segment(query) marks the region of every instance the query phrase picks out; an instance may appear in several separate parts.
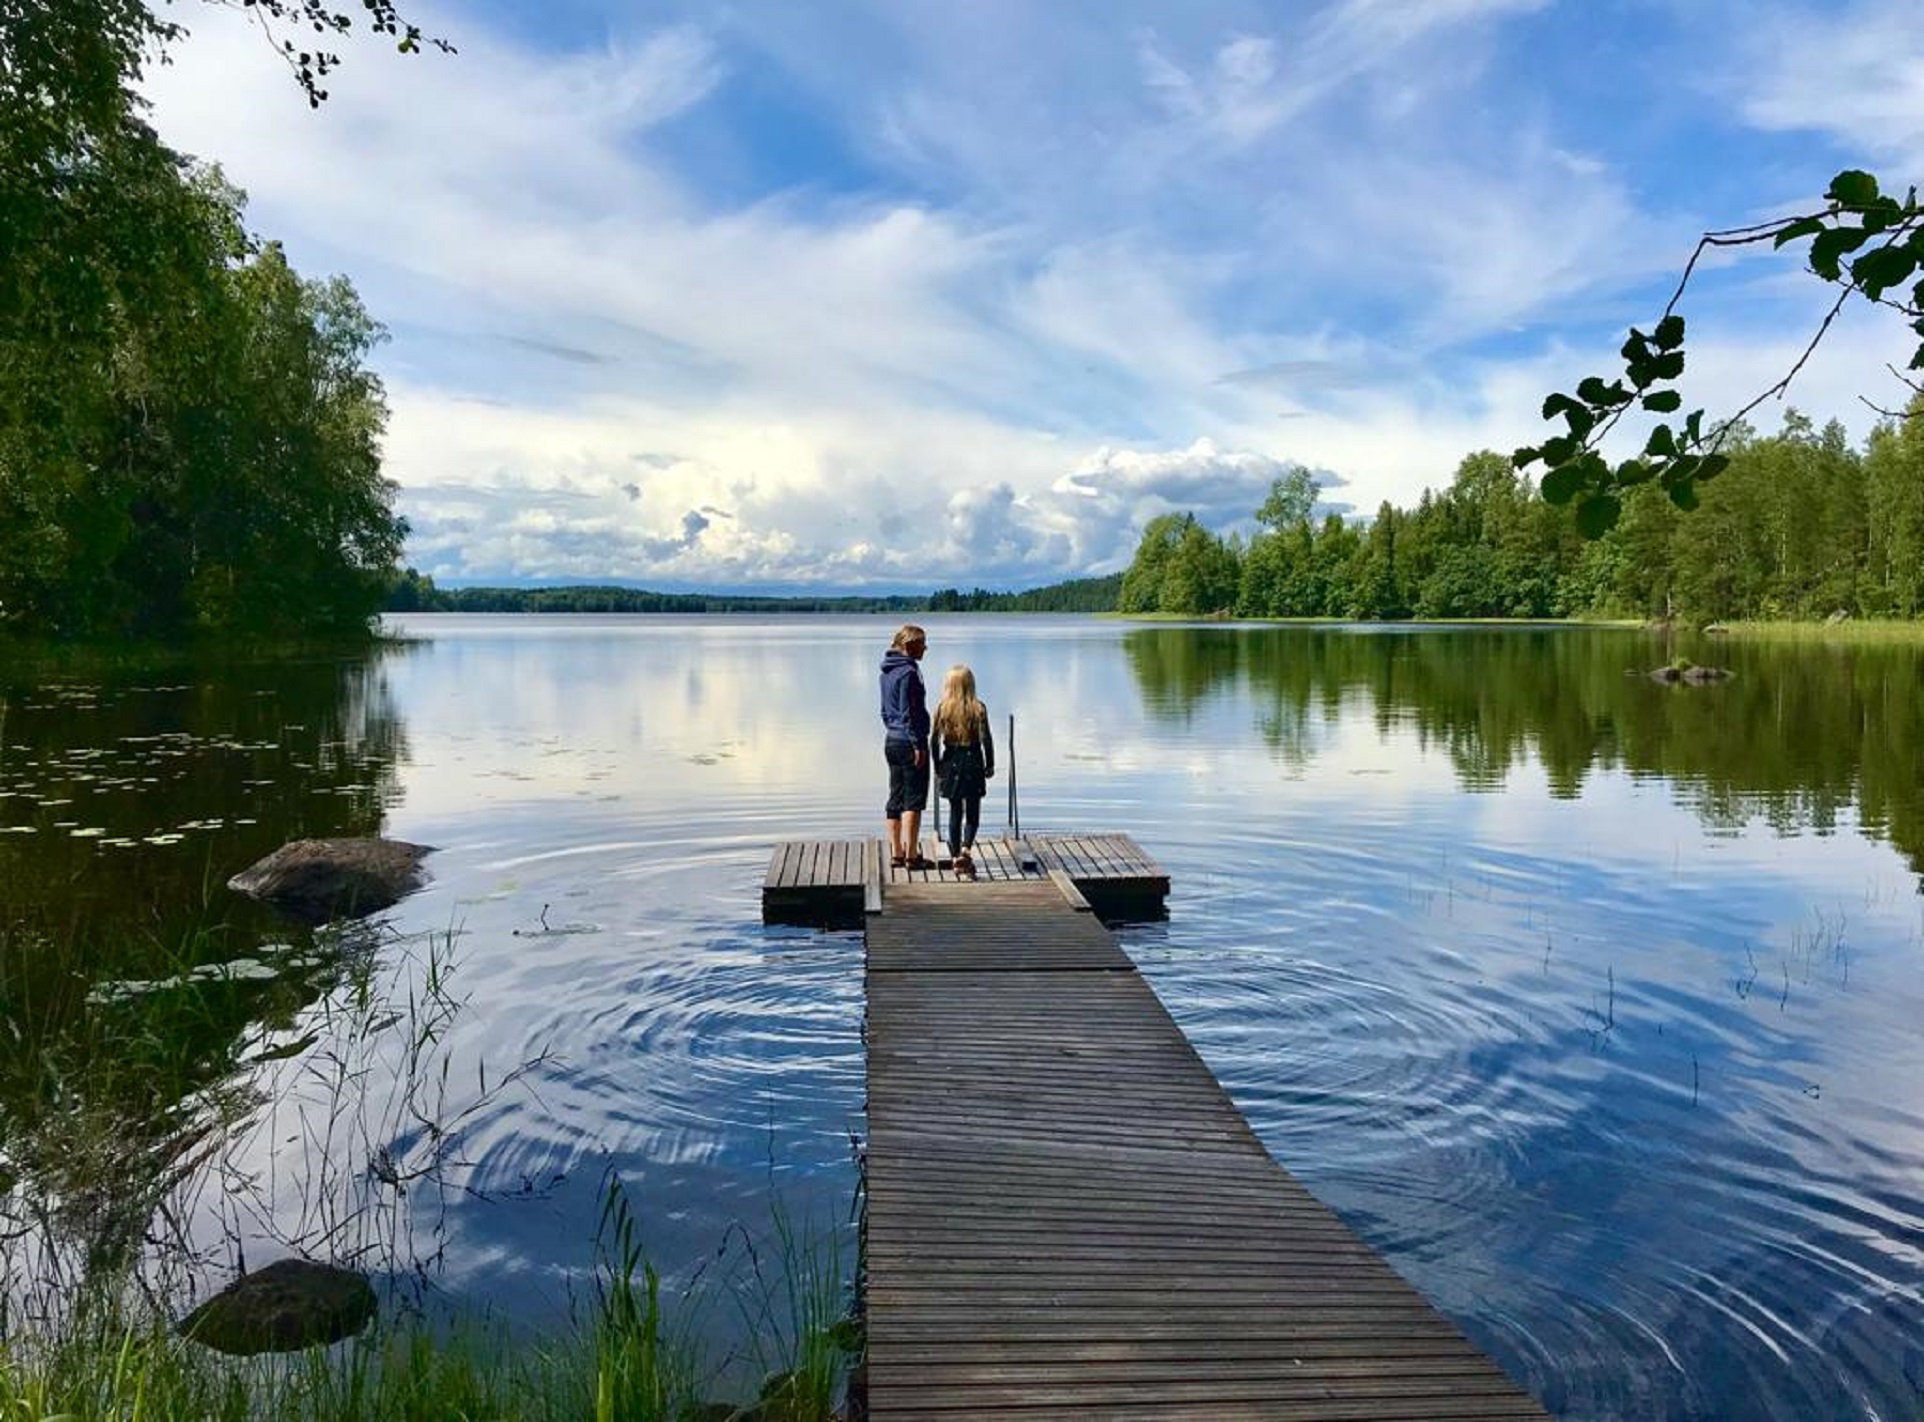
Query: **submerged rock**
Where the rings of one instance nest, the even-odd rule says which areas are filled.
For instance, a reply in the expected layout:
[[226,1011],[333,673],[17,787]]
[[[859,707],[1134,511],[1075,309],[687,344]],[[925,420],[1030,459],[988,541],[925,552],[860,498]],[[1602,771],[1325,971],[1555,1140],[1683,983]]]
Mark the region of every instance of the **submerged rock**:
[[1699,685],[1721,682],[1729,679],[1735,674],[1727,668],[1708,667],[1693,665],[1673,665],[1654,669],[1648,673],[1651,679],[1661,682]]
[[375,1316],[378,1302],[366,1276],[348,1269],[289,1257],[245,1275],[189,1313],[176,1328],[183,1337],[224,1353],[242,1355],[294,1350],[336,1342],[360,1332]]
[[357,918],[387,908],[420,886],[423,875],[420,863],[431,848],[400,841],[369,837],[293,841],[228,880],[231,889],[271,903],[295,917],[315,924],[338,918]]

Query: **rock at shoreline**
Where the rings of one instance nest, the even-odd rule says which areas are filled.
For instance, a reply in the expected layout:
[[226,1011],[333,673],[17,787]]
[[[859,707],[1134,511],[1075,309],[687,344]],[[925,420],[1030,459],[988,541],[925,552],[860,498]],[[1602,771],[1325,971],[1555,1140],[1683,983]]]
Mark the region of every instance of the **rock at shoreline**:
[[375,1316],[378,1303],[368,1278],[356,1271],[289,1257],[245,1275],[189,1313],[176,1327],[182,1337],[224,1353],[242,1355],[295,1350],[335,1342],[359,1333]]
[[1689,665],[1685,666],[1667,666],[1654,669],[1648,673],[1651,679],[1662,683],[1699,685],[1718,683],[1729,679],[1735,675],[1730,669]]
[[389,907],[420,886],[423,876],[421,861],[431,848],[400,841],[369,837],[293,841],[228,880],[228,888],[271,903],[294,917],[316,924],[339,918],[359,918]]

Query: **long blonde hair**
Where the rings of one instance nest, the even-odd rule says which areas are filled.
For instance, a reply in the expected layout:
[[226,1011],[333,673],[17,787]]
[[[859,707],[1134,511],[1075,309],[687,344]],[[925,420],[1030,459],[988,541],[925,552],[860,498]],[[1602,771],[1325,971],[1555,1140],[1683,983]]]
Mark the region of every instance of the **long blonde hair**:
[[933,729],[942,742],[949,744],[972,744],[979,740],[981,731],[988,719],[987,709],[977,696],[975,676],[966,664],[956,664],[946,674],[942,694],[932,718]]

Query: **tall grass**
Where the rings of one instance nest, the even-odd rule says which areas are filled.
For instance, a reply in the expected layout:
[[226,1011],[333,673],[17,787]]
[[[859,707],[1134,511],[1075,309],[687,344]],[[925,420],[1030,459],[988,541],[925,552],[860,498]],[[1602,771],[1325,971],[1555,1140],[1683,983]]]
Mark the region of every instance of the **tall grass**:
[[[858,1339],[844,1322],[846,1286],[837,1232],[800,1227],[778,1207],[772,1242],[735,1229],[747,1264],[708,1274],[671,1294],[645,1253],[639,1221],[620,1180],[610,1175],[592,1242],[593,1300],[581,1315],[539,1333],[454,1308],[429,1306],[450,1201],[486,1195],[465,1157],[464,1132],[502,1093],[523,1087],[547,1056],[456,1083],[445,1046],[463,1003],[451,988],[454,934],[376,941],[365,930],[303,946],[282,964],[301,984],[291,1000],[272,996],[287,985],[208,970],[218,943],[188,942],[147,981],[66,990],[49,1018],[60,1030],[25,1034],[16,1020],[4,1051],[11,1074],[32,1084],[0,1134],[0,1422],[76,1419],[526,1419],[530,1422],[714,1422],[727,1417],[804,1422],[830,1418]],[[244,1263],[249,1242],[257,1255],[298,1254],[366,1268],[392,1281],[382,1318],[359,1338],[299,1353],[233,1359],[177,1337],[171,1323],[210,1275]],[[705,1353],[701,1324],[730,1312],[747,1337],[745,1358]],[[742,1385],[743,1362],[767,1380],[756,1403],[738,1406],[706,1399]],[[248,1151],[253,1140],[300,1143],[283,1166],[278,1152]]]
[[1924,620],[1872,619],[1849,619],[1834,623],[1806,621],[1743,621],[1720,624],[1731,638],[1762,642],[1913,646],[1924,646]]

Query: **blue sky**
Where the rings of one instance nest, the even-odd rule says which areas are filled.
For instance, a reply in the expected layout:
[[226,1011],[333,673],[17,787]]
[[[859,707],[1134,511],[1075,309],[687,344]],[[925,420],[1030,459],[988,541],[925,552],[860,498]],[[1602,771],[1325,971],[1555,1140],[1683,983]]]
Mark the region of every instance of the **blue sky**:
[[[621,579],[655,586],[901,588],[1027,585],[1124,566],[1147,518],[1185,508],[1224,530],[1246,522],[1273,476],[1295,461],[1318,470],[1329,506],[1366,512],[1443,484],[1466,452],[1536,442],[1541,396],[1607,367],[1627,325],[1654,320],[1698,234],[1806,206],[1845,165],[1909,183],[1924,145],[1924,22],[1908,0],[1848,4],[1353,0],[1318,5],[971,0],[654,4],[554,0],[413,9],[461,52],[401,59],[373,44],[353,45],[314,114],[246,15],[209,8],[148,89],[164,137],[220,164],[251,195],[250,220],[310,274],[347,273],[393,336],[378,356],[393,408],[386,458],[413,531],[408,558],[441,581]],[[1692,289],[1690,401],[1728,411],[1787,370],[1822,313],[1823,290],[1789,260],[1760,253],[1715,264]],[[1866,313],[1845,320],[1791,394],[1800,409],[1868,429],[1860,394],[1897,401],[1884,361],[1908,359],[1901,323]]]

